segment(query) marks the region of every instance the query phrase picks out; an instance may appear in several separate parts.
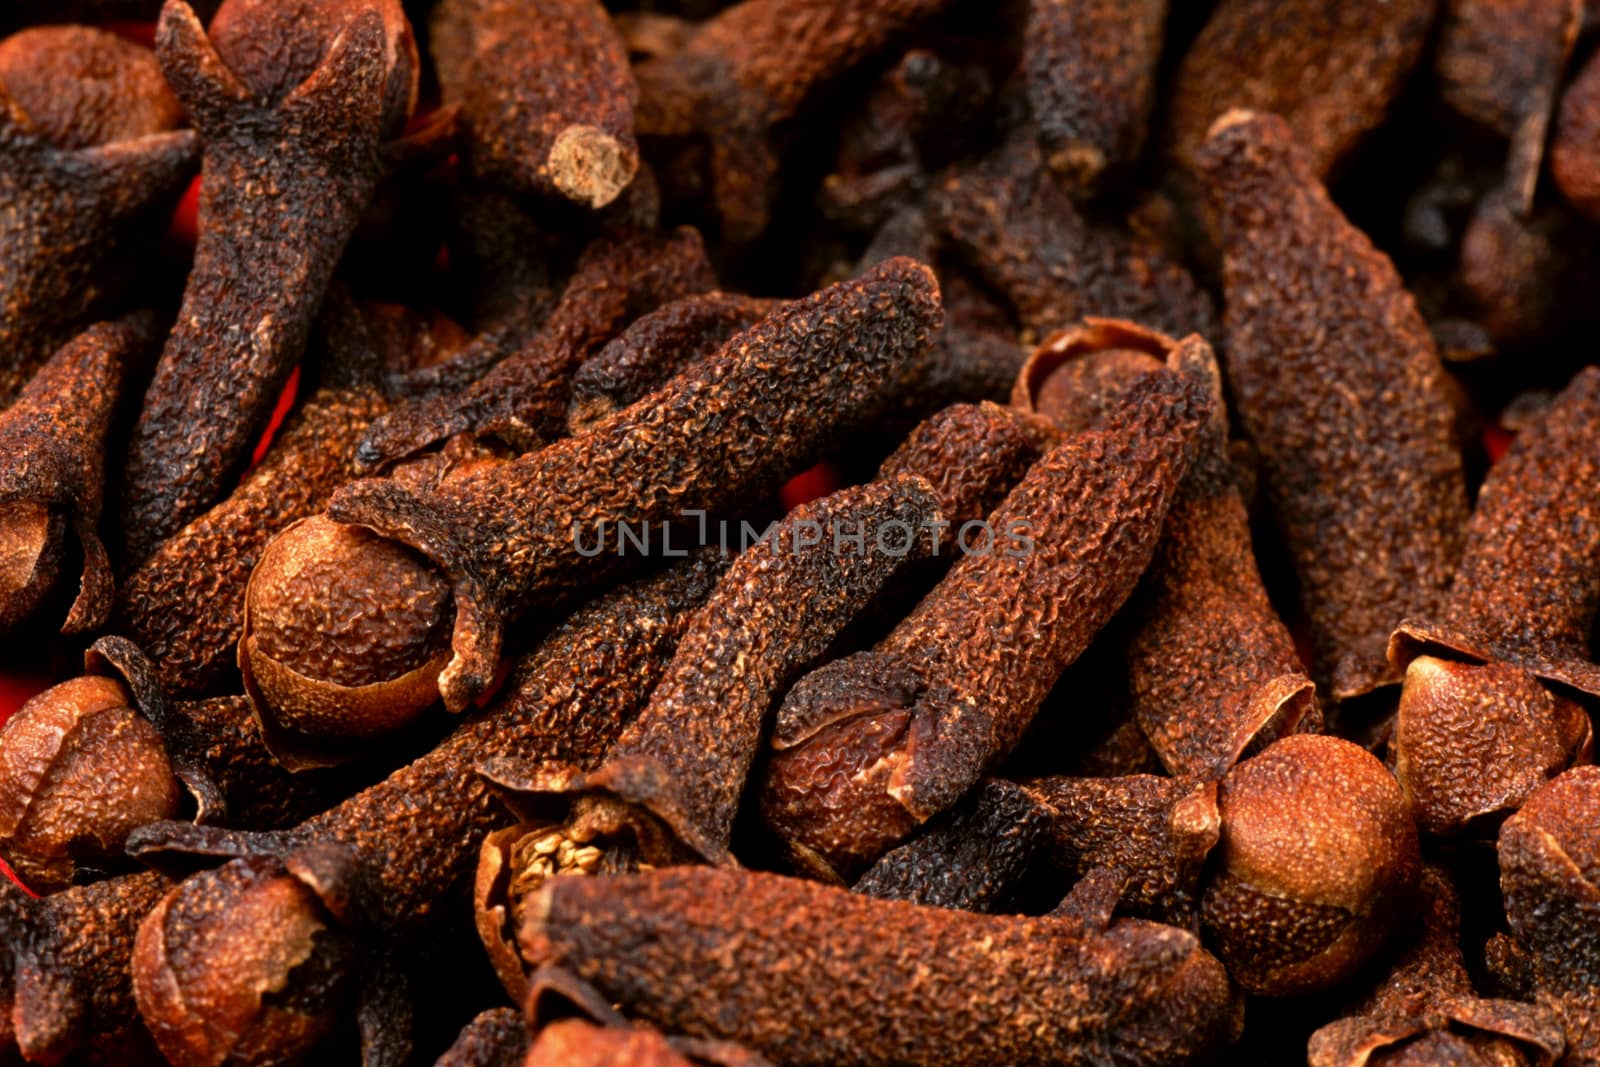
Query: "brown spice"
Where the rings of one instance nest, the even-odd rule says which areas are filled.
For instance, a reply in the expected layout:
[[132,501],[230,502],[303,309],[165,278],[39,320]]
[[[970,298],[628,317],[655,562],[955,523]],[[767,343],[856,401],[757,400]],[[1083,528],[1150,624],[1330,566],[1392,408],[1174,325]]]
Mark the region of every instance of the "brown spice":
[[435,1067],[523,1067],[528,1044],[528,1036],[519,1011],[509,1007],[497,1007],[482,1012],[463,1028],[459,1036],[435,1063]]
[[1591,220],[1600,219],[1600,57],[1591,57],[1563,92],[1550,150],[1550,172],[1566,201]]

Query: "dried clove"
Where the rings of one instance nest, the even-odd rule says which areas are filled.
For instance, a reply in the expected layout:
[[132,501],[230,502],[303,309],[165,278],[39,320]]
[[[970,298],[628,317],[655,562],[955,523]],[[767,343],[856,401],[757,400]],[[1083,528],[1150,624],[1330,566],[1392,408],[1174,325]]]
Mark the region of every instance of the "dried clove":
[[1094,191],[1106,170],[1118,171],[1136,159],[1145,139],[1167,8],[1166,0],[1071,2],[1067,0],[1030,0],[1022,45],[1022,66],[1028,102],[1049,167],[1078,191]]
[[302,349],[334,267],[386,167],[379,147],[398,132],[414,106],[418,73],[417,52],[398,0],[359,0],[281,5],[261,0],[225,0],[208,35],[184,0],[169,0],[158,27],[157,48],[162,67],[204,141],[198,242],[179,317],[155,371],[129,445],[122,510],[128,557],[135,563],[214,503],[243,465]]
[[1489,945],[1491,966],[1501,979],[1556,1015],[1565,1033],[1566,1047],[1560,1065],[1590,1064],[1600,1057],[1600,955],[1593,932],[1600,913],[1600,768],[1579,766],[1539,788],[1501,828],[1498,847],[1501,891],[1512,936],[1499,935]]
[[637,94],[624,47],[598,0],[565,0],[536,3],[503,3],[490,0],[443,0],[432,13],[430,49],[446,101],[460,104],[474,174],[518,192],[561,196],[592,209],[612,203],[633,178],[640,164],[633,132],[633,109]]
[[122,389],[157,342],[156,323],[151,315],[137,314],[124,319],[91,327],[53,355],[0,417],[0,629],[12,631],[38,613],[61,578],[60,571],[71,556],[65,534],[70,529],[82,561],[77,593],[60,631],[74,634],[102,626],[110,613],[115,593],[110,561],[97,531],[103,495],[108,435]]
[[[940,317],[936,286],[926,268],[896,259],[863,276],[787,305],[727,343],[719,353],[589,432],[482,472],[464,474],[422,498],[392,479],[351,483],[334,495],[329,515],[379,532],[366,537],[383,558],[351,573],[354,563],[307,569],[304,581],[282,581],[270,596],[248,597],[240,660],[247,679],[268,659],[252,636],[255,627],[305,627],[343,633],[360,648],[382,641],[402,674],[425,660],[439,615],[419,613],[383,634],[384,621],[366,622],[369,589],[436,591],[450,581],[443,610],[454,610],[450,660],[436,682],[447,708],[458,711],[490,685],[498,668],[503,625],[538,603],[550,603],[628,561],[593,545],[611,529],[639,529],[685,518],[692,508],[709,512],[767,490],[814,461],[842,428],[867,413],[898,365],[925,346]],[[320,650],[288,643],[274,669],[316,680],[329,663],[303,661]],[[291,687],[266,701],[282,716],[299,697]],[[414,546],[440,569],[424,566],[402,545]]]
[[872,650],[829,663],[799,682],[784,701],[773,735],[774,752],[760,799],[764,819],[789,848],[793,862],[825,878],[848,878],[957,799],[1014,747],[1058,675],[1076,658],[1129,594],[1151,558],[1168,507],[1192,455],[1210,400],[1193,382],[1174,376],[1136,385],[1105,430],[1073,437],[1046,454],[983,525],[987,551],[966,555],[900,625]]
[[1468,509],[1461,463],[1434,342],[1390,262],[1331,203],[1285,121],[1274,116],[1233,110],[1218,120],[1197,161],[1221,219],[1223,237],[1227,376],[1243,424],[1258,453],[1264,490],[1300,581],[1315,654],[1314,673],[1339,702],[1400,680],[1385,656],[1388,634],[1402,617],[1431,611],[1443,596],[1458,557]]
[[[943,1064],[953,1055],[976,1062],[1177,1064],[1202,1054],[1224,1037],[1231,1023],[1230,995],[1221,968],[1187,932],[1137,920],[1110,921],[1108,913],[1079,918],[991,917],[875,899],[776,875],[704,868],[676,868],[650,873],[548,881],[531,904],[519,938],[529,963],[568,966],[629,1012],[667,1030],[737,1041],[779,1062],[801,1065]],[[785,974],[785,981],[752,983],[749,975]]]
[[1550,172],[1557,186],[1568,203],[1591,220],[1600,220],[1600,58],[1591,56],[1562,94],[1550,149]]
[[1467,529],[1464,556],[1449,593],[1435,616],[1419,614],[1402,622],[1391,639],[1390,656],[1407,673],[1392,741],[1396,773],[1415,805],[1420,826],[1436,835],[1489,831],[1542,784],[1576,762],[1587,761],[1593,732],[1586,707],[1600,692],[1600,670],[1589,659],[1589,635],[1600,594],[1600,518],[1591,499],[1600,483],[1600,465],[1591,459],[1589,443],[1600,422],[1600,369],[1582,370],[1490,471]]
[[136,250],[149,218],[179,194],[199,152],[194,132],[175,130],[182,114],[149,51],[89,26],[60,26],[23,31],[0,42],[0,236],[0,404],[11,402],[41,363],[82,328],[116,291],[121,262]]
[[523,1067],[528,1047],[528,1036],[520,1012],[507,1006],[487,1010],[476,1016],[461,1032],[457,1039],[436,1062],[434,1067]]
[[1315,178],[1325,180],[1382,119],[1424,50],[1439,0],[1362,0],[1329,6],[1316,0],[1222,0],[1182,60],[1169,92],[1168,153],[1180,167],[1210,169],[1199,157],[1215,121],[1229,109],[1247,109],[1280,115],[1303,150],[1305,164]]
[[1437,866],[1424,867],[1419,883],[1422,902],[1420,928],[1355,1010],[1313,1033],[1308,1048],[1309,1067],[1424,1067],[1428,1064],[1554,1063],[1565,1045],[1561,1028],[1551,1013],[1527,1003],[1477,997],[1461,955],[1459,898],[1446,873]]

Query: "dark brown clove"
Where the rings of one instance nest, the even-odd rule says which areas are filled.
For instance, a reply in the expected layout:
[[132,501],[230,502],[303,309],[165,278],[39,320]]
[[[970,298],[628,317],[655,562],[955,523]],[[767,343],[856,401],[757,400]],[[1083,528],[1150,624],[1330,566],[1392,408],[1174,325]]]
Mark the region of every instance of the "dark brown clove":
[[1066,0],[1031,0],[1022,42],[1024,85],[1048,166],[1078,191],[1092,192],[1108,169],[1117,170],[1136,160],[1145,138],[1167,10],[1166,0],[1070,2]]
[[1500,887],[1513,940],[1501,935],[1490,944],[1491,966],[1504,979],[1556,1015],[1565,1031],[1566,1050],[1559,1062],[1563,1067],[1594,1063],[1600,1056],[1600,946],[1593,934],[1600,917],[1600,767],[1576,767],[1538,789],[1502,827],[1499,836]]
[[[737,1041],[779,1062],[798,1065],[944,1064],[952,1057],[978,1062],[1177,1064],[1203,1054],[1228,1033],[1232,1009],[1223,970],[1187,932],[1137,920],[1110,922],[1108,914],[1068,919],[983,916],[872,898],[776,875],[698,868],[677,868],[645,874],[552,880],[537,894],[520,935],[527,960],[570,967],[630,1013],[667,1030]],[[783,982],[752,982],[751,975],[785,974]]]
[[419,59],[399,0],[343,0],[333,3],[226,0],[212,24],[210,38],[184,0],[169,0],[158,28],[157,49],[163,68],[204,141],[198,244],[178,319],[148,389],[129,447],[122,510],[129,560],[136,562],[214,503],[243,465],[302,349],[335,264],[385,168],[379,146],[401,128],[415,103]]
[[519,1011],[509,1007],[488,1009],[476,1016],[461,1032],[457,1039],[435,1063],[434,1067],[523,1067],[528,1045],[528,1034]]
[[60,630],[66,634],[100,628],[109,616],[115,594],[111,563],[97,531],[103,496],[108,437],[123,387],[155,346],[158,328],[153,317],[141,314],[91,327],[52,356],[0,418],[0,630],[11,631],[34,617],[63,576],[59,573],[72,554],[66,542],[69,529],[82,559],[77,595]]
[[1168,152],[1182,168],[1210,167],[1198,158],[1214,122],[1229,109],[1247,109],[1280,115],[1305,153],[1305,164],[1316,179],[1326,179],[1385,115],[1426,45],[1439,0],[1366,0],[1327,6],[1318,0],[1222,0],[1181,62],[1169,91]]
[[638,94],[622,43],[598,0],[562,0],[558,3],[506,3],[489,0],[444,0],[431,14],[429,47],[446,101],[461,106],[473,172],[518,192],[561,196],[593,209],[614,201],[638,171],[639,157],[633,134],[633,107]]
[[77,332],[116,289],[116,275],[154,212],[175,199],[193,168],[199,147],[194,132],[174,130],[182,114],[150,52],[106,32],[77,25],[28,30],[0,41],[0,224],[0,401],[7,404],[21,391],[40,364]]
[[1600,464],[1591,457],[1593,436],[1600,425],[1600,369],[1582,370],[1489,472],[1467,530],[1465,551],[1451,590],[1436,614],[1406,618],[1391,638],[1390,657],[1407,673],[1393,738],[1395,771],[1416,806],[1419,823],[1431,833],[1456,834],[1491,830],[1546,780],[1588,757],[1593,735],[1585,704],[1600,694],[1600,670],[1589,659],[1589,635],[1600,596],[1600,514],[1592,497],[1600,488]]
[[1563,197],[1589,219],[1600,220],[1600,58],[1591,56],[1563,92],[1550,148],[1550,172]]
[[1236,110],[1219,119],[1197,161],[1221,217],[1226,297],[1226,372],[1242,423],[1257,450],[1265,493],[1301,584],[1315,655],[1314,672],[1339,702],[1400,680],[1384,655],[1389,632],[1404,616],[1431,611],[1441,600],[1459,555],[1467,507],[1461,463],[1434,342],[1390,262],[1332,204],[1283,119]]
[[1558,1022],[1549,1011],[1516,1001],[1478,998],[1462,958],[1458,896],[1446,873],[1437,866],[1424,867],[1420,881],[1422,926],[1354,1011],[1314,1032],[1308,1047],[1309,1067],[1420,1067],[1430,1064],[1488,1065],[1502,1063],[1554,1064],[1565,1042]]
[[779,712],[761,805],[764,818],[804,868],[830,878],[849,877],[957,799],[1014,747],[1057,677],[1081,652],[1127,597],[1151,558],[1166,511],[1192,456],[1199,428],[1207,420],[1209,399],[1196,385],[1174,375],[1131,388],[1123,408],[1104,430],[1074,437],[1046,454],[983,525],[986,550],[964,556],[933,592],[877,648],[826,665],[797,684]]
[[[368,621],[368,591],[389,586],[431,588],[448,577],[454,618],[450,660],[437,679],[446,707],[458,711],[491,684],[499,664],[502,626],[535,604],[553,602],[628,562],[595,542],[625,526],[637,530],[687,518],[694,508],[710,512],[768,490],[816,460],[839,432],[869,411],[897,366],[926,345],[940,318],[936,285],[926,268],[897,259],[864,276],[787,305],[727,343],[717,355],[586,433],[498,466],[450,480],[433,493],[420,497],[396,481],[375,479],[351,484],[335,495],[328,514],[379,532],[371,543],[388,559],[362,565],[362,581],[350,581],[352,563],[307,569],[304,580],[287,581],[270,597],[248,600],[240,664],[248,677],[256,668],[253,628],[284,622],[340,632],[363,645],[384,641],[400,676],[426,660],[438,616],[413,615],[409,634],[362,633],[365,626],[384,631],[385,624]],[[296,664],[308,647],[286,642],[278,669],[314,679],[326,663]],[[440,569],[420,565],[403,545],[416,547]],[[279,699],[274,714],[291,710],[291,699]]]

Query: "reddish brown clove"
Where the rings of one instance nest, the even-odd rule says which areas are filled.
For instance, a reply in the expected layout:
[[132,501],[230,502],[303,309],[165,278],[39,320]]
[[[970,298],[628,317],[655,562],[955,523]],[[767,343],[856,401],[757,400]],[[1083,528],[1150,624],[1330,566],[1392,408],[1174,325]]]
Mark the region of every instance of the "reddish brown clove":
[[1283,119],[1237,110],[1218,120],[1197,162],[1222,220],[1227,374],[1242,423],[1257,450],[1266,495],[1301,583],[1315,654],[1315,673],[1337,702],[1400,680],[1384,656],[1389,632],[1406,615],[1429,612],[1441,601],[1459,554],[1467,507],[1461,462],[1433,339],[1391,264],[1332,204]]
[[168,0],[158,29],[157,50],[165,72],[205,143],[198,243],[181,310],[148,390],[129,446],[122,511],[129,558],[136,563],[216,501],[242,467],[304,345],[337,260],[384,171],[381,142],[399,132],[414,106],[418,73],[416,48],[398,0],[341,0],[331,3],[226,0],[212,24],[210,38],[184,0]]
[[1600,946],[1593,934],[1600,917],[1600,768],[1582,767],[1568,771],[1541,788],[1502,827],[1499,838],[1500,885],[1513,942],[1501,935],[1490,946],[1492,968],[1559,1018],[1568,1043],[1560,1065],[1592,1064],[1600,1057]]
[[761,805],[765,821],[783,839],[796,863],[827,878],[849,877],[960,797],[1013,748],[1054,682],[1124,601],[1151,558],[1168,507],[1192,456],[1199,428],[1208,418],[1209,397],[1190,381],[1174,376],[1136,385],[1105,430],[1073,437],[1043,457],[983,525],[986,550],[967,554],[929,596],[875,649],[827,664],[792,689],[779,714]]
[[1600,220],[1600,57],[1592,56],[1563,92],[1550,150],[1550,169],[1552,177],[1565,199],[1589,219]]
[[[1177,1064],[1203,1054],[1225,1036],[1231,1023],[1230,995],[1221,968],[1186,931],[1135,920],[991,917],[859,896],[838,889],[768,874],[678,867],[646,874],[551,880],[530,906],[520,937],[528,961],[569,966],[628,1012],[667,1030],[737,1041],[781,1063],[851,1067],[948,1063],[951,1056],[974,1062]],[[751,982],[751,975],[784,974],[782,982]]]
[[1439,0],[1365,0],[1329,5],[1317,0],[1222,0],[1187,53],[1169,90],[1168,151],[1181,167],[1209,166],[1197,158],[1214,122],[1229,109],[1248,109],[1280,115],[1304,150],[1306,166],[1317,179],[1326,179],[1383,117],[1424,50]]
[[528,1045],[528,1034],[519,1011],[508,1006],[483,1011],[465,1027],[455,1041],[436,1062],[434,1067],[523,1067]]
[[682,50],[647,60],[635,70],[641,92],[636,125],[641,136],[704,137],[709,146],[709,176],[724,238],[739,244],[753,240],[765,230],[778,185],[778,151],[774,144],[774,128],[795,116],[815,93],[879,51],[914,24],[946,7],[947,0],[892,0],[867,6],[843,0],[742,0],[698,27]]
[[593,209],[614,201],[639,169],[638,149],[633,137],[633,110],[637,92],[624,47],[598,0],[564,0],[536,3],[505,3],[492,0],[446,0],[433,9],[429,47],[446,101],[461,106],[473,173],[519,192],[561,196]]
[[1433,833],[1452,834],[1490,830],[1545,781],[1588,756],[1593,734],[1585,704],[1600,693],[1600,669],[1589,660],[1589,636],[1600,595],[1600,515],[1593,498],[1600,489],[1600,463],[1591,458],[1593,436],[1600,427],[1600,368],[1583,370],[1490,471],[1469,524],[1463,560],[1438,615],[1407,618],[1391,638],[1390,656],[1407,673],[1393,739],[1395,772],[1413,799],[1421,826]]
[[1091,0],[1031,0],[1022,42],[1024,85],[1048,166],[1079,192],[1094,191],[1105,172],[1122,168],[1136,159],[1145,139],[1167,8],[1167,0]]
[[1485,1065],[1505,1063],[1554,1064],[1565,1044],[1560,1025],[1549,1011],[1512,1000],[1480,999],[1474,991],[1462,957],[1458,896],[1443,869],[1432,866],[1423,869],[1420,885],[1423,902],[1420,930],[1354,1011],[1314,1032],[1308,1047],[1308,1067],[1424,1067],[1431,1064]]
[[69,528],[83,561],[77,594],[61,628],[64,634],[96,629],[108,618],[115,593],[110,561],[97,531],[103,495],[108,436],[123,386],[155,345],[157,327],[153,317],[142,314],[92,327],[62,348],[42,367],[15,401],[0,414],[0,630],[11,631],[35,615],[58,582],[68,552],[65,533]]
[[122,264],[157,209],[176,198],[193,167],[198,148],[194,132],[174,130],[182,114],[150,52],[105,31],[77,26],[59,26],[26,31],[0,41],[0,292],[0,404],[11,402],[46,358],[72,337],[113,293]]

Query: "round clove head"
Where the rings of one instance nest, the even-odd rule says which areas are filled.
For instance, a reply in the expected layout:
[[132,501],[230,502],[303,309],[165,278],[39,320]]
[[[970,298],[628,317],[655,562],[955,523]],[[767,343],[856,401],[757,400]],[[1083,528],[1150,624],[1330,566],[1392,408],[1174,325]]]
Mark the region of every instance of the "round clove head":
[[80,866],[92,867],[120,860],[128,833],[148,823],[178,816],[183,794],[159,731],[130,706],[130,696],[118,680],[88,676],[61,683],[28,701],[0,729],[0,852],[28,886],[41,893],[69,887]]
[[341,524],[319,514],[292,525],[266,547],[247,585],[238,661],[269,746],[290,767],[337,763],[353,746],[405,726],[438,700],[438,675],[448,660],[452,605],[450,585],[427,561],[407,548],[360,527]]
[[1519,944],[1530,952],[1539,985],[1577,993],[1592,1006],[1595,987],[1600,986],[1600,940],[1595,937],[1596,924],[1600,921],[1600,767],[1586,766],[1571,769],[1536,791],[1501,828],[1498,845],[1501,885],[1509,925]]
[[142,1018],[164,1056],[176,1067],[211,1067],[222,1063],[295,1062],[328,1035],[348,1010],[348,993],[355,960],[354,938],[342,929],[312,886],[315,879],[295,875],[277,858],[251,856],[194,875],[171,890],[142,922],[135,940],[132,962],[133,992]]
[[61,511],[39,501],[17,500],[0,506],[0,631],[8,631],[35,613],[53,589],[61,567],[66,527],[65,516]]
[[1218,798],[1223,830],[1201,906],[1202,929],[1236,983],[1250,993],[1268,996],[1300,995],[1328,989],[1349,978],[1372,957],[1411,909],[1420,872],[1418,836],[1403,792],[1377,758],[1355,744],[1322,735],[1298,735],[1280,740],[1233,769],[1221,782]]
[[363,12],[375,9],[383,20],[389,76],[385,84],[384,129],[389,135],[398,132],[414,110],[417,96],[420,61],[413,34],[399,0],[225,0],[207,29],[216,50],[236,76],[266,103],[275,104],[287,97],[317,71],[337,40]]
[[115,34],[85,26],[62,26],[27,29],[0,41],[0,87],[54,146],[65,149],[79,149],[176,129],[182,121],[182,109],[163,76],[154,53]]
[[1539,787],[1578,761],[1590,747],[1591,729],[1587,713],[1577,702],[1552,690],[1527,670],[1505,663],[1474,664],[1420,655],[1408,665],[1393,736],[1395,774],[1412,803],[1418,824],[1424,832],[1440,835],[1491,833]]

